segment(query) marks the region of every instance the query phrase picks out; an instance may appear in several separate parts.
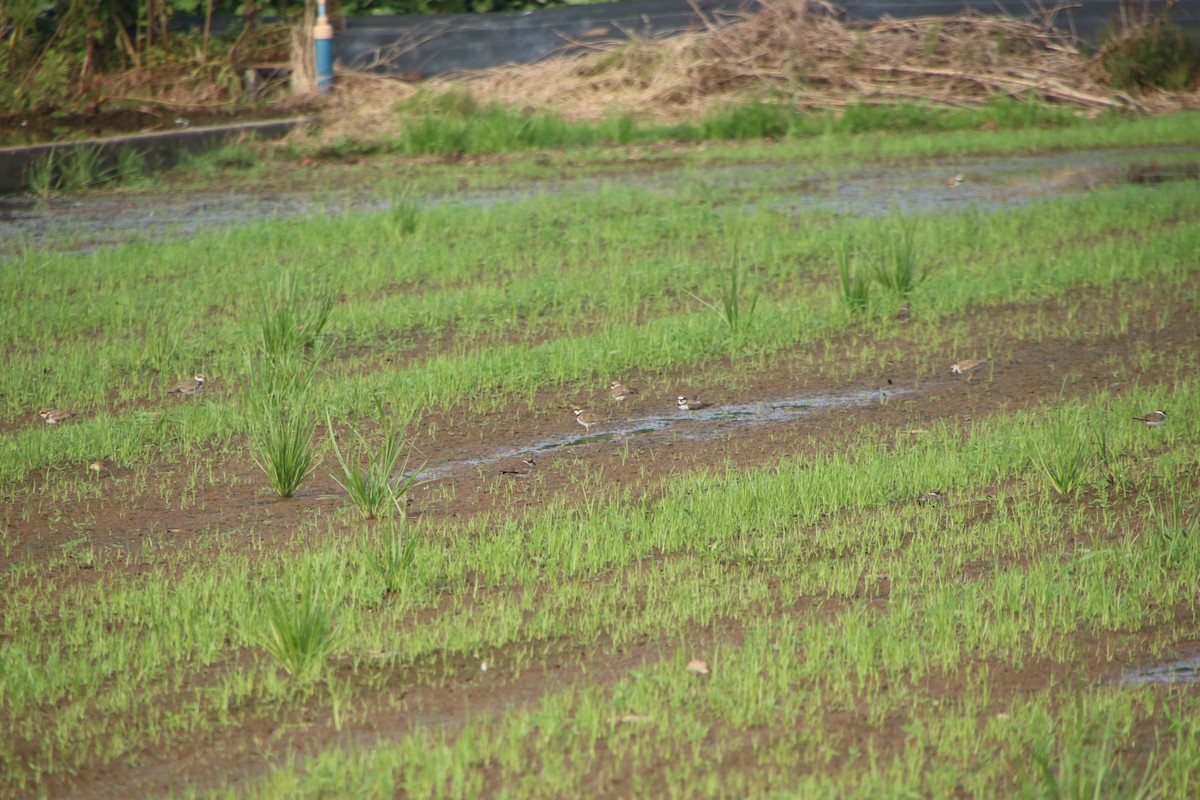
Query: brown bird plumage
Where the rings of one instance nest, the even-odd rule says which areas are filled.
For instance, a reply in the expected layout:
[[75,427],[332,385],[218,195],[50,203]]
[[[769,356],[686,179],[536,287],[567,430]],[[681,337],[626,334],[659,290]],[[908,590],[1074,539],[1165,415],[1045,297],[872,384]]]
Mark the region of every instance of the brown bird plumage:
[[638,393],[638,391],[618,381],[613,381],[609,386],[610,396],[619,403],[622,403],[630,396]]
[[677,409],[684,411],[695,411],[705,409],[710,407],[714,404],[712,402],[704,401],[697,396],[689,398],[685,396],[679,396],[677,399]]
[[1133,419],[1141,422],[1148,427],[1161,427],[1165,422],[1167,411],[1160,409],[1139,417],[1134,417]]
[[184,381],[169,389],[167,393],[176,393],[185,395],[189,395],[197,393],[203,390],[207,378],[202,374],[197,374],[192,378]]
[[585,428],[585,431],[590,432],[590,428],[605,421],[606,417],[593,411],[581,408],[577,406],[573,408],[573,413],[578,423]]
[[965,375],[969,382],[976,372],[983,368],[989,361],[988,359],[968,359],[956,363],[951,366],[951,373],[955,375]]
[[43,409],[38,412],[40,416],[46,424],[51,425],[58,424],[71,418],[76,416],[75,412],[55,409]]

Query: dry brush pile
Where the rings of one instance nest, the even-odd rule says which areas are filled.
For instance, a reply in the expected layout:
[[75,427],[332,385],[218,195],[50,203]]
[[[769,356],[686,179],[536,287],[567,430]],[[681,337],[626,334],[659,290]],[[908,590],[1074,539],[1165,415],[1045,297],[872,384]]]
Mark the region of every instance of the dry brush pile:
[[[704,30],[657,40],[639,39],[593,45],[594,52],[427,81],[423,86],[433,92],[453,86],[471,93],[482,102],[497,102],[518,108],[555,110],[570,119],[593,120],[618,110],[662,123],[683,120],[752,96],[775,98],[799,108],[834,109],[851,105],[914,102],[945,108],[980,106],[1001,95],[1019,99],[1032,97],[1069,104],[1087,112],[1118,108],[1149,114],[1200,106],[1196,93],[1145,92],[1135,96],[1104,84],[1103,51],[1086,54],[1070,34],[1054,27],[1055,10],[1025,19],[977,14],[859,23],[849,19],[836,7],[818,0],[763,0],[757,12],[709,20]],[[336,115],[347,130],[364,121],[359,115],[386,115],[386,98],[401,100],[419,90],[417,85],[362,75],[345,75]]]

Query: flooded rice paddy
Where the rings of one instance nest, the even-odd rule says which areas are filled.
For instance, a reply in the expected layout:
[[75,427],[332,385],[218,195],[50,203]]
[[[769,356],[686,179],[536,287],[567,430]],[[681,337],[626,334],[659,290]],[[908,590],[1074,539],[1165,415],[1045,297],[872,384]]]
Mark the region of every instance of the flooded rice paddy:
[[[517,189],[460,191],[417,198],[424,206],[488,206],[540,195],[595,190],[616,182],[657,191],[705,190],[714,188],[770,190],[771,198],[763,207],[786,213],[820,213],[877,216],[898,213],[985,211],[1025,205],[1047,197],[1088,191],[1118,183],[1200,179],[1200,147],[1110,149],[985,159],[949,159],[930,164],[874,165],[864,168],[815,174],[775,163],[671,168],[614,177],[543,182]],[[85,250],[129,241],[179,238],[259,219],[298,218],[386,210],[392,201],[386,192],[375,188],[359,190],[329,190],[258,193],[241,191],[96,195],[38,200],[31,197],[0,197],[0,258],[18,248],[47,247],[59,250]],[[960,184],[946,185],[956,175],[963,176]]]

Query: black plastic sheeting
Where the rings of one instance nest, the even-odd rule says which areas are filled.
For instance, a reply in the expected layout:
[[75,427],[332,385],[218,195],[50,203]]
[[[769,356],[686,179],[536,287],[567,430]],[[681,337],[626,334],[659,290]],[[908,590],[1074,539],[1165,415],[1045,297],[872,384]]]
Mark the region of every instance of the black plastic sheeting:
[[[420,15],[356,17],[335,20],[334,56],[345,66],[414,78],[418,78],[508,64],[532,63],[553,55],[584,52],[603,42],[638,36],[650,39],[702,28],[705,23],[723,25],[756,8],[756,0],[630,0],[623,2],[573,6],[526,12],[424,16]],[[933,16],[952,16],[970,9],[987,14],[1005,14],[1016,17],[1026,17],[1041,4],[1010,0],[850,0],[836,4],[848,19],[868,22],[887,17],[900,19]],[[1063,9],[1051,18],[1056,26],[1086,40],[1096,40],[1118,17],[1120,0],[1081,0],[1075,7]],[[1177,5],[1171,20],[1187,28],[1200,29],[1200,2]]]

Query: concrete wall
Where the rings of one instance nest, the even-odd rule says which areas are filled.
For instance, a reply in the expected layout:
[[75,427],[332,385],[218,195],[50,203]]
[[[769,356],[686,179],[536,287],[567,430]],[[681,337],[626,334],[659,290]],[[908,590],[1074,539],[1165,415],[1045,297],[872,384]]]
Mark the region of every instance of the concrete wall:
[[29,169],[52,152],[58,157],[71,157],[77,149],[92,148],[98,157],[101,167],[113,166],[121,150],[134,149],[142,155],[147,165],[159,168],[172,166],[186,153],[204,151],[218,147],[242,135],[254,136],[260,139],[280,138],[303,119],[296,118],[284,120],[179,129],[173,131],[145,133],[98,139],[0,149],[0,194],[19,192],[28,185],[27,177]]

